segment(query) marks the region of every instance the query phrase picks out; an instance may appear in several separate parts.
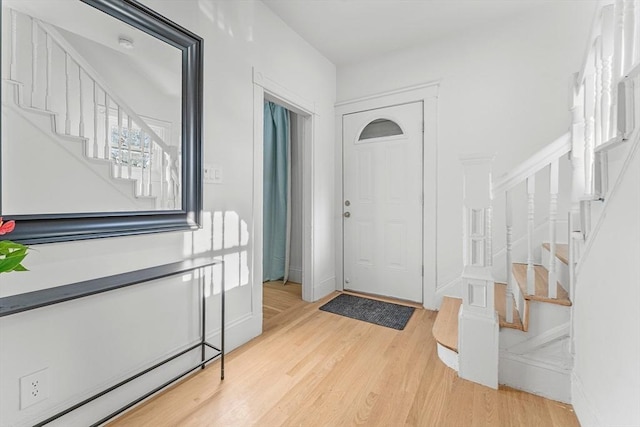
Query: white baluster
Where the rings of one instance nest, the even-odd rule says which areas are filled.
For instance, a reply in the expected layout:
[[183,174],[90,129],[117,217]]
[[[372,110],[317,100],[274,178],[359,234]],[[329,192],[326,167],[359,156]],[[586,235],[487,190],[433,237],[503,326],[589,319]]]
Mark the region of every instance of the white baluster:
[[117,115],[118,137],[118,152],[117,161],[118,175],[121,179],[123,176],[122,169],[123,153],[123,147],[122,128],[123,130],[122,123],[122,113],[120,105],[117,105]]
[[531,295],[535,295],[535,278],[534,255],[534,250],[535,208],[535,175],[531,175],[526,181],[528,201],[527,214],[527,238],[528,245],[527,268],[527,293]]
[[584,91],[585,101],[585,144],[584,148],[585,172],[585,194],[593,194],[593,180],[594,146],[594,139],[595,129],[594,125],[595,121],[594,115],[595,109],[595,86],[594,77],[592,74],[585,76],[585,87]]
[[585,186],[585,162],[584,158],[585,146],[585,117],[583,105],[584,105],[584,86],[580,85],[576,86],[578,74],[576,74],[574,80],[574,86],[572,116],[572,125],[571,129],[572,143],[571,155],[572,173],[572,202],[577,205],[585,193],[584,184]]
[[37,22],[31,17],[32,41],[32,75],[30,106],[35,107],[35,102],[37,86],[38,58],[38,45],[39,47],[38,39],[39,35]]
[[506,301],[506,321],[509,323],[513,323],[513,285],[512,262],[512,208],[511,193],[507,190],[505,194],[506,216],[506,266],[507,278]]
[[602,141],[605,142],[610,140],[614,135],[612,131],[615,127],[611,121],[612,93],[616,90],[612,76],[614,42],[613,32],[614,34],[613,21],[613,6],[603,8],[602,23],[602,51],[601,55],[602,61],[602,84],[601,103]]
[[635,9],[635,0],[627,0],[623,2],[623,46],[623,74],[629,72],[633,64],[635,51],[635,44],[639,43],[635,38],[636,34]]
[[128,159],[128,178],[131,179],[132,177],[132,158],[133,160],[132,153],[132,120],[130,116],[128,114],[127,119],[127,137]]
[[92,156],[97,159],[98,155],[98,110],[97,91],[97,87],[96,82],[92,79],[93,89],[93,116],[94,118],[93,123],[94,127],[93,144],[93,149]]
[[46,63],[45,96],[45,109],[51,111],[51,97],[52,75],[52,65],[53,55],[52,42],[50,37],[48,33],[45,33],[46,53]]
[[550,251],[549,260],[548,285],[548,298],[557,298],[557,283],[556,260],[556,231],[557,209],[558,188],[559,174],[559,162],[556,158],[550,165],[550,176],[549,180],[550,184],[549,221]]
[[64,63],[65,75],[65,134],[70,135],[70,79],[68,63],[68,56],[67,52],[64,52],[65,64]]
[[166,156],[164,151],[160,150],[160,202],[162,208],[166,208],[166,187],[167,183],[165,182],[166,166]]
[[594,58],[595,79],[594,108],[594,144],[597,148],[602,142],[602,131],[600,118],[601,116],[601,96],[603,88],[602,75],[602,59],[601,54],[602,50],[600,37],[598,37],[594,44]]
[[110,108],[109,105],[109,98],[107,93],[105,90],[104,95],[104,106],[105,110],[104,117],[104,125],[105,130],[104,141],[104,148],[103,146],[104,153],[104,159],[109,160],[111,159],[111,150],[109,136],[110,138],[109,119]]
[[147,194],[145,195],[151,196],[152,194],[152,190],[153,186],[152,181],[152,169],[154,162],[153,163],[154,149],[154,145],[155,145],[154,141],[150,141],[149,148],[149,160],[147,166],[148,179],[147,182]]
[[10,79],[17,82],[17,12],[11,8],[10,16],[11,34],[11,57],[10,62]]
[[623,7],[623,0],[615,0],[613,14],[613,47],[612,70],[612,95],[610,111],[611,134],[615,137],[618,133],[617,126],[618,110],[617,105],[618,101],[617,84],[623,73],[623,26],[624,22]]
[[84,111],[83,89],[82,78],[82,69],[77,63],[78,67],[78,71],[79,103],[79,136],[84,138],[85,134]]

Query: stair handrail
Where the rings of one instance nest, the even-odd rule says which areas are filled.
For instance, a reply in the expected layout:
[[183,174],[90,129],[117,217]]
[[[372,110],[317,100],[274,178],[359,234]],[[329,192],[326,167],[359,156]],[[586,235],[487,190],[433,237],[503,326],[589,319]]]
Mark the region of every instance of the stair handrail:
[[567,132],[540,150],[510,171],[502,175],[492,182],[492,192],[493,196],[504,193],[521,183],[547,166],[555,160],[559,159],[571,150],[571,135]]
[[146,123],[131,107],[118,96],[117,91],[113,90],[106,81],[62,35],[52,25],[35,18],[33,18],[44,31],[58,44],[60,48],[70,56],[76,64],[84,70],[86,74],[102,88],[117,105],[121,107],[123,111],[137,123],[145,133],[151,137],[165,152],[170,153],[173,148],[165,143]]

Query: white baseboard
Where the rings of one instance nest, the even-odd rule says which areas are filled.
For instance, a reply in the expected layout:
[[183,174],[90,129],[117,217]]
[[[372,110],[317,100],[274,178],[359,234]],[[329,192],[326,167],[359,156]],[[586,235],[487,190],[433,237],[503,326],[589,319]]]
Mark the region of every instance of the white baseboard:
[[[262,313],[248,313],[234,320],[226,322],[225,333],[225,354],[246,343],[262,333]],[[215,345],[220,342],[220,329],[218,328],[207,335],[207,341]]]
[[576,415],[582,427],[598,427],[602,426],[598,419],[593,406],[587,397],[582,382],[574,372],[572,375],[572,404]]
[[336,282],[335,276],[327,279],[318,284],[314,289],[313,296],[314,302],[328,295],[336,290]]
[[565,368],[560,367],[547,363],[535,360],[531,360],[523,356],[500,351],[499,374],[499,383],[505,385],[537,395],[565,403],[571,403],[571,371]]
[[301,268],[297,268],[291,267],[289,270],[288,281],[294,282],[297,283],[302,283],[302,277],[303,277]]

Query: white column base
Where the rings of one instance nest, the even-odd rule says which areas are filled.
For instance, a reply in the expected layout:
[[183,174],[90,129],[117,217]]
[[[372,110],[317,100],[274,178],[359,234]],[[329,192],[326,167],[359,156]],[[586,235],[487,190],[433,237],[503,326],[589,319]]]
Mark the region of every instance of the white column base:
[[497,313],[493,311],[493,317],[487,317],[465,310],[463,305],[459,313],[459,334],[458,341],[459,363],[459,377],[496,389],[498,388],[499,339],[499,325]]

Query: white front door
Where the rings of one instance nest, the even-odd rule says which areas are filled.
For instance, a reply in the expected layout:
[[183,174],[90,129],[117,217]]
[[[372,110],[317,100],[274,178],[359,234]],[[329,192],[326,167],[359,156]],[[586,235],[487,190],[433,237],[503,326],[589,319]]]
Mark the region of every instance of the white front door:
[[344,289],[422,302],[422,194],[423,106],[421,102],[407,104],[343,115],[343,207]]

